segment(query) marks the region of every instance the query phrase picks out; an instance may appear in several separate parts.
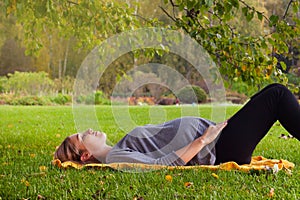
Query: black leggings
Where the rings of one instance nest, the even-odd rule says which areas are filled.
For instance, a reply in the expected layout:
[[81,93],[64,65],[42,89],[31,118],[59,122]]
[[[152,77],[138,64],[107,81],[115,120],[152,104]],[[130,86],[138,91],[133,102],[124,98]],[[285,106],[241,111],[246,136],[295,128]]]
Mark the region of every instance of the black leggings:
[[234,161],[240,164],[245,164],[250,163],[253,151],[262,138],[265,136],[274,123],[278,120],[287,131],[300,141],[300,107],[295,97],[285,86],[278,84],[271,84],[253,96],[246,105],[228,120],[228,124],[223,130],[216,144],[216,160],[215,165],[229,161]]

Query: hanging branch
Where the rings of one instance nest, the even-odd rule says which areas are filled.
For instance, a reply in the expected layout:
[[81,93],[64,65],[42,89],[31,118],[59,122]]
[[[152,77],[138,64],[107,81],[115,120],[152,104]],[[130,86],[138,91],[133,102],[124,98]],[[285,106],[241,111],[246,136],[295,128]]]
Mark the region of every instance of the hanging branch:
[[253,11],[262,15],[264,19],[265,18],[266,19],[269,24],[270,22],[270,21],[268,17],[264,15],[264,13],[257,10],[253,7],[252,7],[245,2],[246,1],[240,0],[238,1],[241,3],[249,9],[253,10]]
[[284,14],[282,18],[283,19],[285,19],[287,15],[289,9],[291,5],[294,1],[292,0],[290,0]]
[[[175,16],[174,17],[169,14],[162,6],[159,6],[160,10],[161,8],[163,12],[171,19],[173,20],[171,21],[177,22],[177,20]],[[174,13],[173,12],[173,14],[174,14]]]
[[76,5],[80,5],[76,2],[74,2],[70,0],[66,1],[70,4]]

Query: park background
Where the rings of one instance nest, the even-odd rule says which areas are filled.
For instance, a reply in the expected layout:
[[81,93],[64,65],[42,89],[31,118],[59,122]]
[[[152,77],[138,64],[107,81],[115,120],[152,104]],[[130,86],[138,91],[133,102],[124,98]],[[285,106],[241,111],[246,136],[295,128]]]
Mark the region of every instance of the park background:
[[[145,173],[127,173],[108,170],[104,171],[92,170],[61,170],[51,164],[53,152],[62,139],[69,134],[76,132],[72,111],[72,93],[76,74],[84,59],[92,49],[110,37],[123,32],[147,27],[168,28],[187,34],[201,45],[209,54],[220,71],[226,91],[227,101],[234,103],[243,103],[256,91],[271,83],[278,82],[288,86],[299,99],[300,72],[299,49],[300,22],[299,0],[200,0],[183,1],[179,0],[130,0],[122,1],[54,0],[28,1],[4,0],[0,2],[0,105],[1,144],[0,195],[2,199],[186,199],[270,199],[299,199],[300,158],[299,151],[299,142],[289,136],[279,123],[274,126],[267,137],[258,147],[255,154],[271,158],[284,158],[294,162],[297,166],[292,172],[284,171],[278,173],[268,172],[250,172],[252,173],[197,170],[183,171],[161,171]],[[96,104],[96,113],[104,131],[110,133],[112,143],[117,142],[125,133],[120,130],[114,120],[110,105],[112,99],[122,105],[135,104],[142,106],[129,106],[131,117],[139,125],[150,123],[149,112],[156,109],[163,109],[167,120],[181,116],[181,106],[150,106],[165,98],[174,100],[176,96],[168,88],[153,84],[146,84],[131,94],[134,98],[139,97],[141,102],[130,101],[122,99],[122,94],[112,97],[112,92],[117,81],[132,68],[147,63],[161,63],[173,68],[185,77],[199,92],[198,102],[186,102],[193,109],[197,108],[203,117],[209,117],[211,110],[209,104],[211,100],[207,93],[203,99],[203,92],[208,93],[204,79],[190,63],[180,57],[169,52],[167,46],[159,49],[144,49],[128,53],[120,57],[109,66],[101,78],[95,92],[75,100],[85,104]],[[159,75],[145,70],[131,76],[142,80],[155,81]],[[228,105],[226,114],[228,118],[239,109],[240,105]],[[131,91],[130,79],[124,87]],[[190,103],[200,103],[198,106]]]
[[[244,95],[249,96],[267,84],[274,82],[279,82],[288,86],[295,94],[299,95],[300,70],[299,57],[299,1],[244,1],[232,0],[223,2],[209,0],[184,2],[180,1],[115,1],[111,2],[101,1],[97,2],[83,1],[46,1],[32,2],[5,1],[1,2],[0,67],[0,104],[60,104],[71,103],[71,98],[75,77],[84,59],[90,51],[106,39],[121,32],[148,27],[164,27],[184,32],[197,41],[210,55],[218,67],[229,96],[234,96],[237,102],[243,103],[246,99]],[[109,99],[116,83],[124,74],[134,67],[146,63],[161,63],[173,68],[181,74],[193,85],[199,86],[208,93],[203,77],[188,62],[171,52],[165,46],[165,50],[159,49],[152,49],[130,52],[120,57],[109,66],[99,81],[98,90],[96,97],[96,104],[107,104],[104,98]],[[160,85],[148,84],[138,89],[132,96],[155,96],[155,103],[162,97],[172,95],[168,89]],[[159,74],[150,70],[145,69],[138,74],[132,75],[146,81],[155,81]],[[90,102],[92,97],[84,97],[82,101]],[[130,91],[130,81],[124,88]]]

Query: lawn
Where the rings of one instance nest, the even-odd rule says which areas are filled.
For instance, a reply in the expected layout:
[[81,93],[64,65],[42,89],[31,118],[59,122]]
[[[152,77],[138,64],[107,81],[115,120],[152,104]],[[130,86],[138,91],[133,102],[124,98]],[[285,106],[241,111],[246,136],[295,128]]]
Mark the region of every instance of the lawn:
[[[206,170],[192,170],[184,171],[176,170],[170,171],[164,170],[141,173],[125,172],[110,170],[101,170],[89,169],[81,170],[69,169],[65,170],[59,169],[51,164],[52,156],[56,146],[69,134],[76,132],[71,106],[51,107],[34,107],[0,106],[0,149],[1,155],[0,166],[0,199],[137,199],[271,199],[300,199],[300,143],[295,139],[279,139],[280,134],[287,132],[277,123],[271,130],[269,134],[259,145],[254,154],[264,156],[268,158],[283,158],[295,163],[296,167],[291,174],[281,171],[276,174],[263,172],[257,173],[247,173],[235,171],[218,171],[214,172]],[[131,107],[129,112],[133,121],[138,125],[172,119],[182,115],[180,107],[173,106],[163,107],[144,107]],[[125,134],[119,127],[115,121],[110,106],[96,106],[96,112],[101,128],[106,132],[111,143],[115,143]],[[199,108],[202,117],[209,118],[212,109],[208,106],[191,107],[190,111]],[[227,106],[227,113],[228,118],[238,110],[239,106]],[[275,193],[270,197],[270,192],[273,188]],[[186,111],[183,115],[190,115]]]

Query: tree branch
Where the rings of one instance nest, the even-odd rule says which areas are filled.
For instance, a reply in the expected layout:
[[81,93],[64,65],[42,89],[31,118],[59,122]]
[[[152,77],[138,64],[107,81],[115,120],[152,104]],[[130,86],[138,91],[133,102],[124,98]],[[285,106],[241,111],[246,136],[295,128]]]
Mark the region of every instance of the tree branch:
[[264,19],[265,18],[268,22],[269,24],[270,22],[270,21],[268,17],[264,15],[264,13],[257,10],[253,7],[252,7],[245,2],[246,1],[240,0],[238,1],[241,3],[249,9],[250,9],[262,15]]
[[76,2],[74,2],[70,0],[66,1],[70,4],[76,5],[80,5]]
[[145,21],[145,22],[150,23],[150,20],[148,20],[145,18],[137,14],[132,14],[133,16],[138,17]]
[[291,0],[290,0],[284,14],[282,18],[283,19],[287,18],[286,17],[291,4],[293,4],[291,3],[295,1]]
[[170,0],[170,2],[173,8],[174,7],[180,7],[174,3],[173,0]]
[[217,17],[221,25],[222,24],[223,24],[229,28],[230,32],[231,32],[231,36],[234,37],[235,35],[234,30],[230,25],[226,23],[224,24],[222,19],[222,18],[213,12],[209,10],[208,13],[209,13]]
[[161,8],[162,10],[168,17],[172,19],[172,21],[177,22],[177,19],[169,14],[162,6],[159,6],[160,10]]

